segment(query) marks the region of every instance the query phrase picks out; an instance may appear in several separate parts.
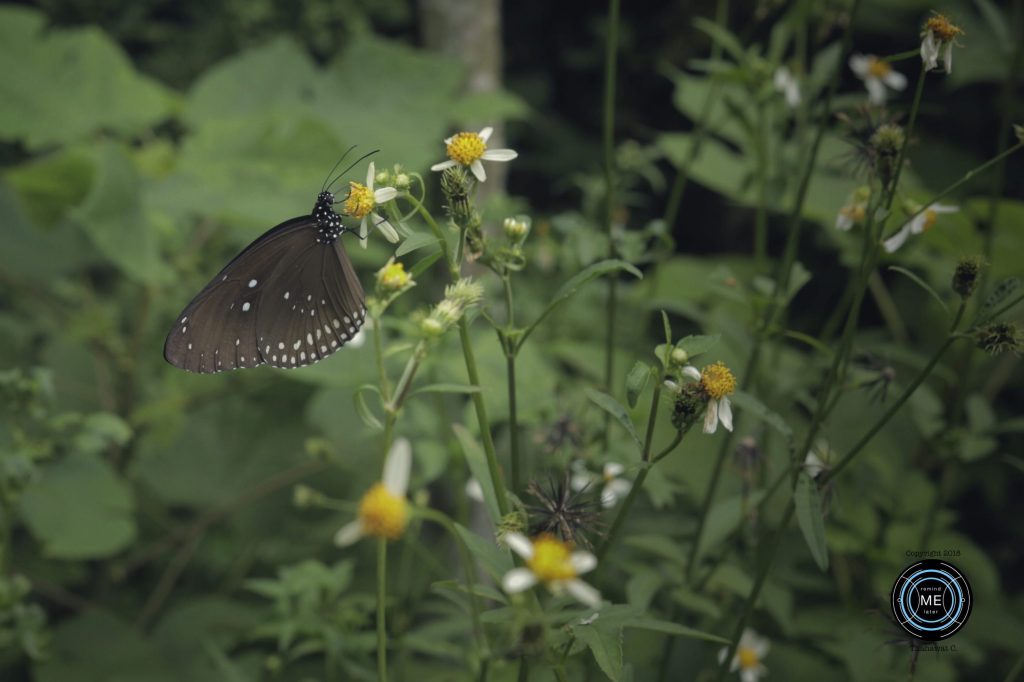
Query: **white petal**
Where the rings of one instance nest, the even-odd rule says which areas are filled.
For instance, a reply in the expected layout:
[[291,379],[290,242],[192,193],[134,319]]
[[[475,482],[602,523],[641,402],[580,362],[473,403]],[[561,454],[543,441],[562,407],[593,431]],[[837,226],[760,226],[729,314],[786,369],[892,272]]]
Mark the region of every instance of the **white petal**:
[[719,418],[724,428],[732,433],[733,430],[733,423],[731,407],[731,403],[728,397],[724,396],[719,401]]
[[580,580],[575,579],[565,582],[565,589],[575,598],[582,603],[592,608],[598,608],[601,604],[601,598],[600,594],[596,589]]
[[801,104],[801,95],[799,85],[794,79],[785,89],[785,99],[789,107],[795,109]]
[[944,57],[944,65],[946,73],[951,73],[952,69],[952,59],[953,45],[952,40],[946,44],[945,48]]
[[576,491],[582,491],[592,485],[595,477],[589,473],[581,472],[577,472],[572,475],[570,481],[570,487]]
[[604,465],[603,472],[606,477],[614,478],[620,475],[624,472],[625,468],[623,465],[617,462],[609,462]]
[[926,71],[934,70],[937,66],[938,46],[933,35],[929,30],[922,41],[920,51],[921,57]]
[[375,165],[372,160],[368,165],[366,181],[365,185],[369,190],[373,191],[374,187],[375,169]]
[[365,340],[365,335],[363,329],[360,329],[350,340],[347,345],[347,347],[352,348],[359,348],[364,344]]
[[397,438],[393,443],[385,459],[382,481],[386,489],[394,495],[404,497],[408,488],[412,457],[410,441],[405,438]]
[[476,159],[471,163],[470,168],[474,176],[481,182],[486,182],[486,174],[483,166],[480,160]]
[[846,213],[841,211],[837,216],[835,224],[835,228],[842,231],[848,231],[854,226],[854,221],[851,216]]
[[458,164],[452,160],[447,160],[442,162],[435,164],[431,166],[431,171],[442,171],[448,168],[456,166]]
[[761,665],[757,667],[743,669],[740,673],[740,682],[758,682],[762,674],[761,669]]
[[502,581],[502,586],[505,591],[511,594],[522,592],[530,588],[537,583],[537,577],[528,569],[524,568],[514,568],[505,574]]
[[898,232],[888,239],[883,242],[883,247],[887,253],[893,253],[901,247],[909,236],[911,232],[910,224],[908,223],[903,226]]
[[492,135],[493,131],[493,127],[488,126],[482,129],[479,134],[480,138],[486,143]]
[[870,103],[877,106],[884,104],[886,100],[886,93],[885,88],[881,81],[873,77],[868,77],[865,81],[865,86],[868,92]]
[[718,421],[718,401],[713,399],[708,401],[703,427],[703,432],[706,434],[712,434],[716,432]]
[[533,545],[524,535],[514,532],[510,532],[503,536],[504,543],[513,551],[525,560],[531,559],[533,555]]
[[908,223],[910,232],[913,234],[922,234],[925,230],[925,226],[928,219],[928,214],[927,210],[916,216]]
[[693,380],[698,381],[701,379],[701,374],[698,369],[691,365],[688,365],[683,368],[682,373]]
[[792,80],[792,76],[788,68],[784,66],[782,66],[777,69],[773,75],[773,84],[776,90],[780,91],[784,91],[785,89]]
[[581,551],[571,553],[570,562],[577,574],[583,574],[593,570],[597,565],[597,560],[595,556],[589,552]]
[[674,381],[666,379],[663,383],[664,388],[669,391],[675,393],[680,392],[680,386]]
[[618,497],[615,491],[609,485],[605,485],[601,493],[600,499],[603,507],[607,509],[612,507],[618,502]]
[[629,493],[632,487],[632,483],[630,481],[623,479],[617,479],[610,482],[606,487],[606,489],[610,488],[613,493],[618,497],[623,497]]
[[355,520],[338,529],[334,537],[334,541],[337,546],[344,547],[353,544],[364,536],[363,526],[359,520]]
[[960,210],[958,206],[952,205],[944,205],[936,203],[932,204],[928,207],[936,213],[954,213]]
[[484,503],[484,498],[483,490],[482,486],[478,480],[474,478],[470,478],[465,485],[465,494],[471,499],[479,503]]
[[852,71],[859,77],[863,79],[867,75],[870,64],[870,58],[861,54],[853,54],[849,59],[848,64]]
[[368,245],[367,234],[367,218],[365,215],[361,221],[359,230],[360,244],[361,248],[366,249]]
[[907,83],[907,79],[902,73],[893,70],[884,76],[883,81],[886,86],[895,90],[900,91],[905,90]]
[[389,242],[393,243],[397,243],[400,238],[394,227],[385,219],[381,216],[375,213],[371,214],[374,219],[375,225]]
[[518,157],[518,153],[511,149],[489,149],[484,152],[481,157],[483,160],[504,162],[510,161]]
[[811,478],[817,478],[824,469],[825,467],[824,463],[817,455],[814,451],[809,451],[806,456],[803,465],[804,469]]
[[382,204],[392,200],[399,195],[398,190],[392,187],[383,187],[385,188],[380,188],[374,191],[374,200],[376,204]]

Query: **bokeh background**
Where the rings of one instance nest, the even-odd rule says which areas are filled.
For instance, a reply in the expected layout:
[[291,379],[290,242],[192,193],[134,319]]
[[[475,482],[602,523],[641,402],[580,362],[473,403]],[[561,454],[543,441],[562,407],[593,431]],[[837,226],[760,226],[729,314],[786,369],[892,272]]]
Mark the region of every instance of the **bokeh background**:
[[[533,217],[528,274],[516,297],[526,320],[541,310],[551,290],[608,251],[600,216],[606,6],[582,0],[556,2],[50,0],[0,5],[0,679],[46,681],[372,679],[372,555],[366,547],[342,552],[330,542],[349,514],[296,507],[292,487],[302,482],[345,501],[355,499],[379,474],[378,435],[362,422],[353,389],[376,378],[370,346],[347,349],[310,369],[192,377],[165,364],[162,339],[178,311],[236,251],[277,222],[309,211],[326,170],[350,144],[426,175],[454,130],[493,124],[520,157],[485,185],[486,221],[492,228],[516,212]],[[827,527],[833,566],[822,574],[810,559],[798,531],[784,547],[755,624],[772,639],[771,679],[906,680],[912,653],[886,618],[888,590],[913,549],[953,550],[977,593],[957,654],[921,654],[915,680],[1013,680],[1007,674],[1024,651],[1024,390],[1018,357],[954,353],[833,491]],[[644,280],[624,282],[617,368],[651,360],[666,310],[677,332],[723,335],[715,357],[739,366],[752,340],[749,312],[763,271],[751,259],[756,194],[745,82],[727,81],[677,213],[663,220],[710,82],[700,66],[712,43],[695,18],[714,18],[718,4],[710,1],[624,3],[616,100],[616,158],[622,179],[620,253],[644,269]],[[765,459],[752,474],[730,463],[705,551],[717,567],[698,592],[679,583],[691,531],[718,444],[705,437],[670,458],[648,480],[648,492],[621,555],[614,559],[624,578],[603,586],[609,598],[724,635],[750,582],[759,545],[783,501],[749,503],[789,456],[786,436],[806,422],[814,371],[822,365],[805,347],[779,345],[758,387],[772,414],[748,420],[733,437],[755,436]],[[906,169],[907,198],[926,199],[1009,144],[1009,122],[1021,122],[1021,2],[873,0],[861,4],[854,49],[880,55],[915,49],[920,24],[932,9],[949,11],[966,32],[950,76],[929,78]],[[962,209],[882,267],[856,346],[867,382],[885,367],[899,388],[939,342],[947,323],[941,309],[912,281],[883,267],[897,262],[949,297],[949,274],[959,256],[985,252],[990,286],[1019,273],[1024,262],[1024,159],[978,176],[952,199]],[[542,330],[542,341],[525,347],[519,418],[532,453],[531,473],[542,479],[574,457],[603,462],[596,435],[602,420],[582,395],[602,381],[604,287],[590,286]],[[804,77],[804,98],[818,97],[836,57],[846,2],[732,2],[727,25],[760,59],[770,131],[769,253],[779,253],[807,131],[770,91],[770,74],[780,63]],[[805,334],[835,331],[833,314],[861,249],[853,237],[832,230],[835,216],[860,182],[853,173],[839,122],[830,123],[803,215],[801,284],[787,323]],[[406,543],[407,608],[394,626],[406,643],[401,670],[425,679],[469,679],[461,665],[465,618],[430,587],[453,569],[451,552],[431,549],[429,536]],[[414,441],[414,487],[468,524],[475,513],[462,491],[468,472],[449,425],[476,426],[464,398],[445,396],[409,404],[400,433]],[[624,648],[635,679],[701,679],[716,650],[693,642],[627,631]],[[474,337],[499,442],[507,408],[503,355],[491,331],[476,324]],[[836,450],[854,441],[885,405],[852,391],[826,429]],[[450,340],[431,355],[422,377],[433,382],[465,382],[458,344]],[[399,304],[393,327],[403,334],[404,316],[438,298],[444,283],[428,276]],[[350,252],[366,287],[392,251],[380,240]],[[836,99],[849,112],[865,99],[848,70]],[[903,116],[910,93],[895,97],[890,113]],[[630,460],[624,443],[612,442],[612,459]],[[428,176],[429,204],[440,209],[434,178]],[[577,674],[595,679],[603,673],[590,661]],[[515,668],[496,665],[494,679],[511,679]],[[897,63],[913,82],[918,61]]]

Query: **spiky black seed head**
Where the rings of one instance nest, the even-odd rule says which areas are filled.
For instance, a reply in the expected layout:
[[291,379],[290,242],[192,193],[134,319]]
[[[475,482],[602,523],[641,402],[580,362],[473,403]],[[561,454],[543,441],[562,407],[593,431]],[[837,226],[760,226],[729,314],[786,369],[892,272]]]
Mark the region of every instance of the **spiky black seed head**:
[[1008,351],[1019,355],[1022,345],[1022,339],[1020,331],[1016,325],[1010,322],[1003,321],[990,323],[975,332],[977,346],[991,355],[997,355]]
[[527,493],[539,503],[526,507],[530,520],[530,532],[532,536],[548,533],[558,536],[562,540],[587,549],[592,548],[591,537],[602,535],[601,513],[602,509],[597,490],[588,487],[579,491],[572,490],[568,471],[559,482],[549,480],[546,490],[534,480],[528,485]]
[[700,416],[707,404],[707,396],[699,383],[690,383],[682,386],[674,401],[671,419],[676,429],[681,431],[693,424]]
[[975,256],[961,258],[955,269],[951,284],[953,290],[965,299],[969,298],[976,290],[982,266],[982,258]]

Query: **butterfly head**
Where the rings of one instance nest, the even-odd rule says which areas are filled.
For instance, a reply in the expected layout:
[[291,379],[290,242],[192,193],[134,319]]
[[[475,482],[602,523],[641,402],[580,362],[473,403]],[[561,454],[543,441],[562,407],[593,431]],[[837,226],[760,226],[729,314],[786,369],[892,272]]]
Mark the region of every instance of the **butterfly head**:
[[332,244],[346,229],[342,223],[340,215],[333,210],[334,195],[327,191],[322,191],[318,195],[312,212],[312,216],[316,222],[317,234],[317,242],[324,244]]

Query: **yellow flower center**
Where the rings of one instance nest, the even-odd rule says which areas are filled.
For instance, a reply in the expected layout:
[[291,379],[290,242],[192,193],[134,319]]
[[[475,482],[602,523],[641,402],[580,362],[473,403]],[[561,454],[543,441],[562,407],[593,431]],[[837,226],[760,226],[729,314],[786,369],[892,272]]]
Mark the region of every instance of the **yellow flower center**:
[[873,57],[870,60],[868,67],[868,72],[870,76],[881,79],[888,75],[892,70],[891,64]]
[[528,567],[537,577],[541,581],[546,583],[571,579],[576,577],[576,572],[571,562],[571,551],[569,545],[550,535],[546,534],[540,536],[533,541],[533,555],[527,562]]
[[405,271],[403,263],[399,262],[391,262],[383,267],[377,274],[377,281],[381,288],[388,290],[395,291],[402,289],[409,284],[411,280],[411,276]]
[[741,669],[747,670],[756,668],[761,664],[757,653],[753,648],[741,646],[738,647],[737,656]]
[[936,221],[936,212],[932,209],[925,209],[924,214],[923,231],[926,232],[930,230],[934,225]]
[[349,194],[344,203],[344,210],[346,214],[356,219],[360,219],[366,216],[376,205],[374,194],[369,188],[362,184],[355,182],[350,182],[350,189]]
[[713,399],[717,400],[734,393],[736,386],[736,379],[730,370],[721,362],[717,362],[707,366],[701,371],[701,377],[700,384],[704,391]]
[[866,215],[865,207],[861,204],[854,204],[852,205],[846,206],[840,209],[840,213],[849,218],[855,222],[859,222],[863,221]]
[[954,24],[944,15],[938,14],[927,20],[924,29],[926,32],[930,32],[943,43],[949,42],[955,39],[959,35],[965,32]]
[[363,496],[359,504],[359,518],[366,535],[386,538],[392,540],[399,538],[403,533],[408,521],[408,503],[404,498],[394,495],[381,483],[377,483]]
[[486,144],[482,137],[477,133],[469,132],[460,132],[452,137],[447,145],[447,153],[449,158],[463,165],[469,165],[474,161],[480,159],[486,149]]
[[602,478],[605,483],[609,483],[615,480],[615,476],[610,472],[604,471],[602,474]]

